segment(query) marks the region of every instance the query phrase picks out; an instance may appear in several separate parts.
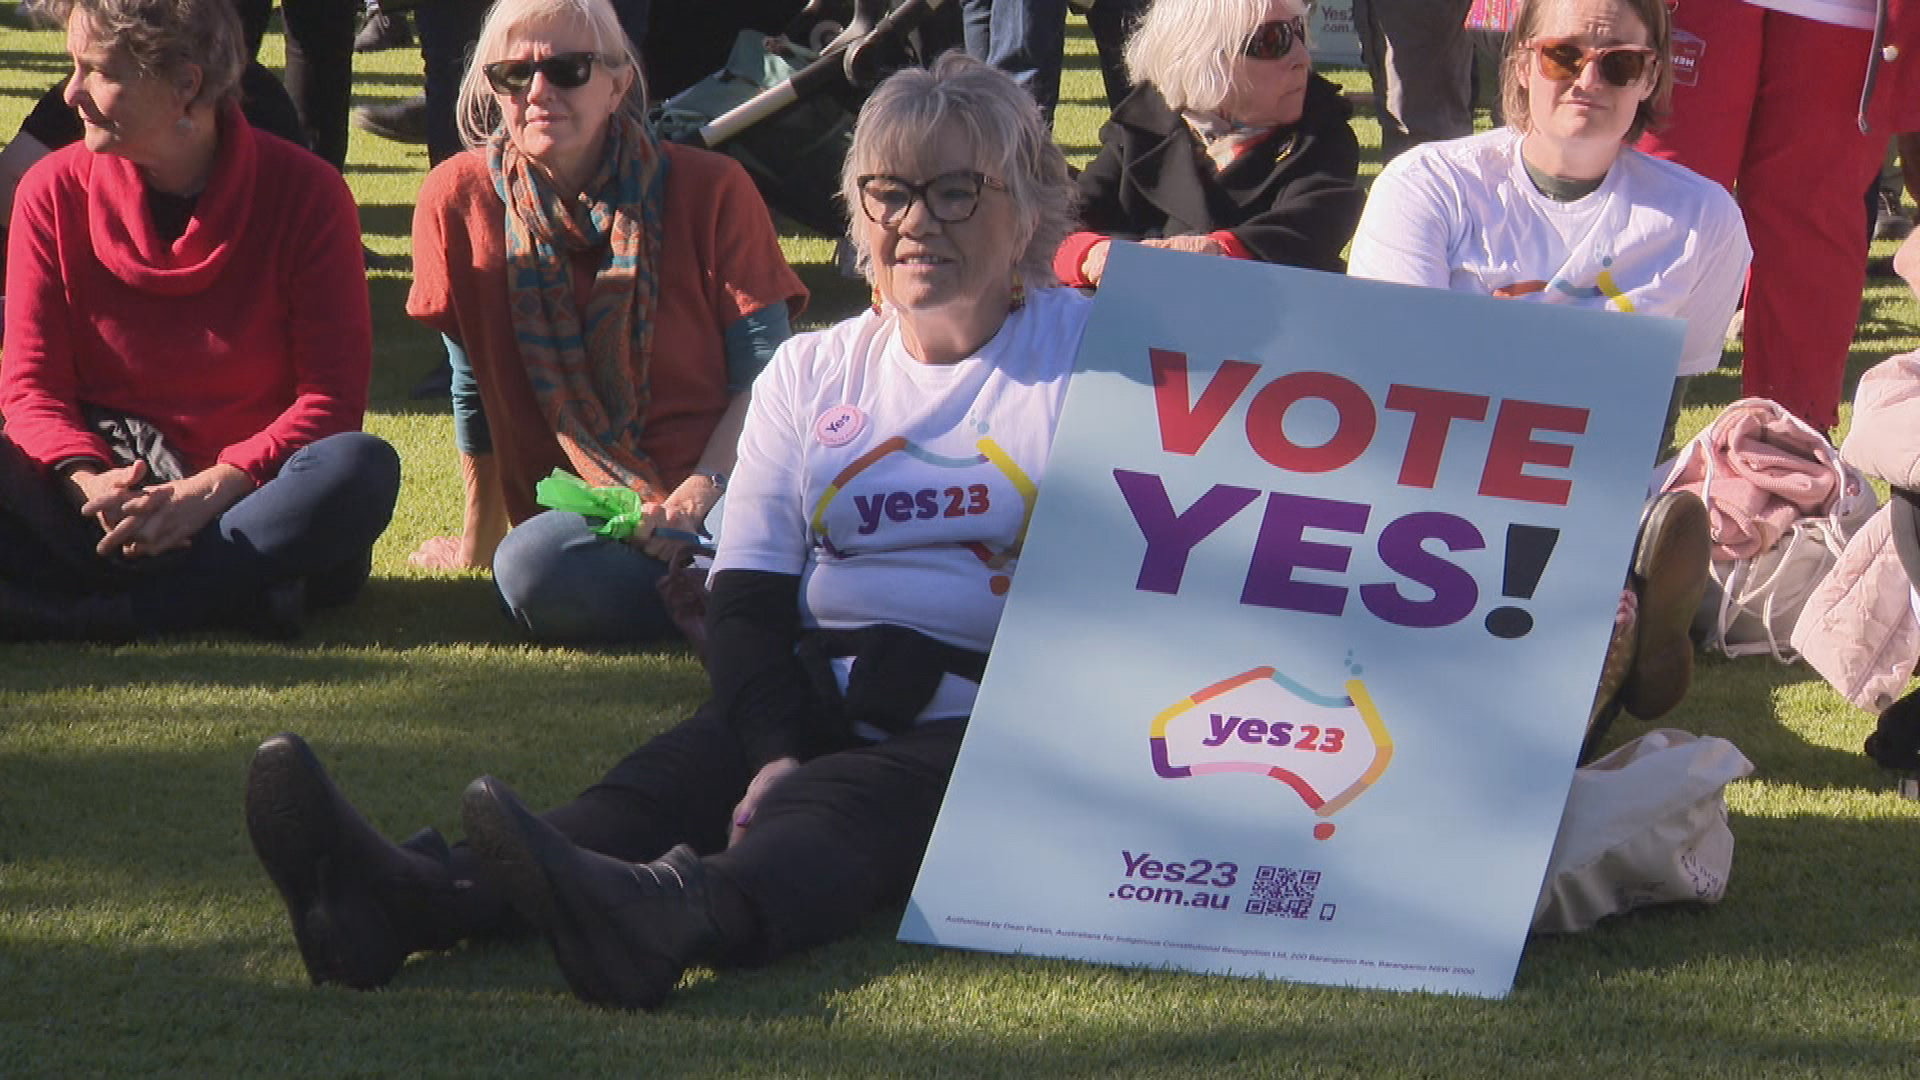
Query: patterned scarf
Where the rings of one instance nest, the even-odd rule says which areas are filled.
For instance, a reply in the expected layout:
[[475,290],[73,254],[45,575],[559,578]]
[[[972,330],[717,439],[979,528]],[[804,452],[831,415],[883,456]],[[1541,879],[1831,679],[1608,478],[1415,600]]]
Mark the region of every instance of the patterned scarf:
[[1199,143],[1203,158],[1211,165],[1216,175],[1223,173],[1276,129],[1274,125],[1254,126],[1237,123],[1217,114],[1182,108],[1180,115]]
[[[574,470],[590,485],[629,487],[650,501],[666,495],[656,467],[641,447],[650,402],[649,363],[659,289],[655,274],[659,259],[666,161],[640,115],[625,107],[610,120],[602,162],[577,199],[568,200],[555,191],[544,173],[502,134],[489,141],[486,157],[495,188],[505,203],[505,256],[512,318],[519,350],[536,398]],[[604,248],[583,316],[577,309],[570,265],[573,252]]]

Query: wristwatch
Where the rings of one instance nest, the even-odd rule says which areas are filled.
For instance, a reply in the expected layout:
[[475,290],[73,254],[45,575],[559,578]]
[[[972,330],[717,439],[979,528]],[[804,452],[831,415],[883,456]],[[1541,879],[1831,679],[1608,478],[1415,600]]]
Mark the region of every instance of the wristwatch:
[[701,468],[695,468],[690,475],[704,477],[709,480],[717,493],[724,494],[727,487],[727,478],[725,474],[716,470]]

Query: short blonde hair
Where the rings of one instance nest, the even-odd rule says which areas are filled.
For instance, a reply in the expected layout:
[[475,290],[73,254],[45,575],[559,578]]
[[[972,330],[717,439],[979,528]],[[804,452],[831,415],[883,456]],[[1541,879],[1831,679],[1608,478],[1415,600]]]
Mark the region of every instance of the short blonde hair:
[[[1155,0],[1138,22],[1125,47],[1125,60],[1129,78],[1136,84],[1152,84],[1171,109],[1216,110],[1229,98],[1246,43],[1265,21],[1270,0]],[[1285,0],[1291,16],[1307,16],[1307,0]],[[1294,47],[1307,48],[1304,41]]]
[[99,44],[125,51],[143,77],[167,80],[190,64],[201,72],[201,85],[191,104],[223,105],[240,101],[240,78],[247,61],[242,42],[243,30],[233,0],[34,0],[29,9],[36,18],[64,26],[75,11],[83,12],[99,36]]
[[634,78],[628,93],[628,107],[644,117],[647,106],[644,79],[639,57],[608,0],[498,0],[488,13],[461,81],[456,104],[456,115],[462,142],[470,148],[481,146],[501,130],[501,117],[492,87],[484,75],[484,65],[505,58],[506,50],[527,27],[570,21],[586,26],[594,39],[594,51],[611,71],[632,70]]
[[[1509,29],[1501,70],[1501,106],[1506,124],[1523,134],[1531,130],[1528,89],[1527,65],[1536,62],[1532,49],[1525,48],[1538,36],[1538,29],[1549,7],[1566,0],[1524,0]],[[1645,131],[1659,126],[1669,112],[1673,83],[1671,57],[1671,21],[1666,0],[1615,0],[1641,21],[1648,31],[1647,44],[1653,49],[1655,82],[1652,93],[1637,106],[1635,119],[1622,140],[1631,144]]]
[[[1025,283],[1038,286],[1053,284],[1052,255],[1074,226],[1074,189],[1062,151],[1055,145],[1030,94],[1001,71],[956,51],[941,56],[930,69],[906,68],[887,78],[872,94],[860,111],[841,177],[841,196],[852,222],[861,217],[858,177],[876,173],[911,174],[923,171],[923,156],[938,132],[957,131],[969,147],[977,169],[1001,180],[1030,234],[1014,266]],[[850,234],[860,269],[872,280],[871,257],[862,228],[851,228]]]

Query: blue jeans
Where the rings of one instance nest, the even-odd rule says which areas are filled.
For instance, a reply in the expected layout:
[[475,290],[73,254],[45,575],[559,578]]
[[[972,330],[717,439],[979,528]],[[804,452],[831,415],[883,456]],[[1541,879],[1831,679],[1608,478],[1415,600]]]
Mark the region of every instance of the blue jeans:
[[154,632],[186,631],[221,622],[222,604],[248,604],[269,586],[305,577],[309,607],[341,605],[355,596],[371,574],[371,548],[390,520],[400,486],[400,461],[394,449],[376,436],[349,431],[318,440],[292,455],[273,479],[234,505],[196,536],[179,573],[134,594],[135,619]]
[[620,541],[609,540],[592,532],[583,516],[563,511],[545,511],[513,528],[495,551],[493,577],[507,615],[533,640],[553,644],[634,644],[677,637],[677,631],[655,585],[667,571],[667,565]]
[[318,440],[292,455],[274,478],[233,505],[195,535],[187,549],[150,558],[106,559],[93,554],[100,527],[76,514],[64,497],[10,441],[0,438],[0,471],[9,502],[0,503],[0,575],[16,585],[75,598],[122,593],[131,600],[133,620],[142,636],[240,626],[269,587],[304,578],[309,606],[344,604],[355,595],[370,575],[372,545],[388,524],[399,493],[400,467],[396,451],[376,436],[350,431]]
[[1066,0],[962,0],[961,8],[967,53],[1005,72],[1024,86],[1040,106],[1043,117],[1049,125],[1058,98],[1065,36]]

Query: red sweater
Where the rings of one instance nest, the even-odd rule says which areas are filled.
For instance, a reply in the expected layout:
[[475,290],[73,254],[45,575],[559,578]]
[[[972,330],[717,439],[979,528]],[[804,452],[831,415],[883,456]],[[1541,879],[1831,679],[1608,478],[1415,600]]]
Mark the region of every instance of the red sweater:
[[0,353],[0,410],[8,437],[43,467],[77,455],[111,461],[107,447],[80,419],[82,402],[141,417],[159,427],[191,470],[231,463],[260,485],[273,477],[289,454],[322,437],[361,426],[372,364],[370,316],[356,206],[340,175],[313,154],[251,128],[230,108],[220,118],[220,154],[183,236],[169,244],[158,236],[146,206],[144,186],[130,161],[73,144],[30,168],[18,189],[10,231],[6,282],[4,351]]

